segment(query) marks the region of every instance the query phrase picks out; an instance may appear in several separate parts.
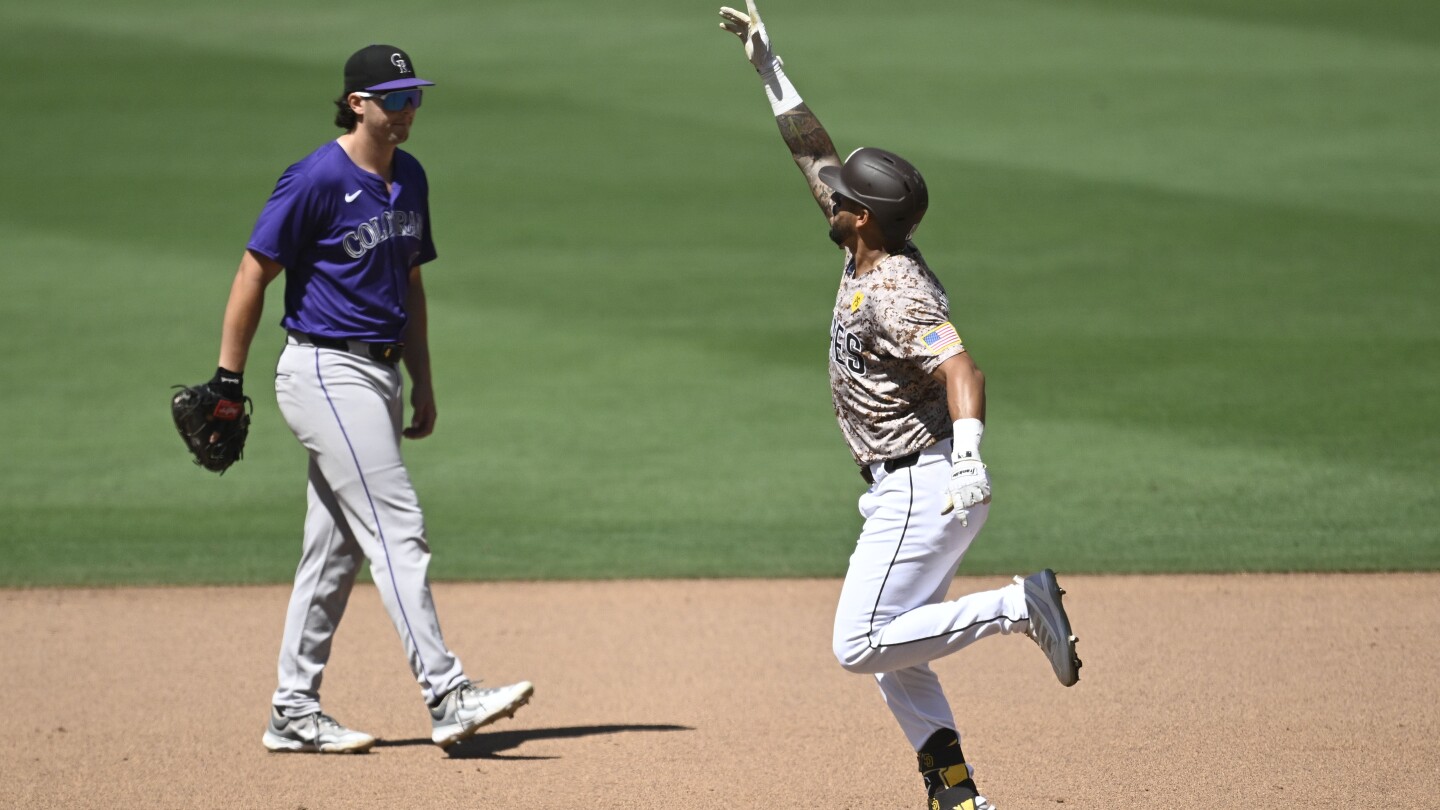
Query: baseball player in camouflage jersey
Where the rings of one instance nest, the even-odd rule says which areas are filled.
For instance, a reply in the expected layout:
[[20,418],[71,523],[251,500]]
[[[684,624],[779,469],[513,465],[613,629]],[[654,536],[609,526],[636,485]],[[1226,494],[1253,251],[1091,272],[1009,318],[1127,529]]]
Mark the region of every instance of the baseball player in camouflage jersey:
[[833,636],[834,653],[845,670],[874,675],[887,703],[916,753],[932,810],[984,810],[995,807],[978,790],[964,757],[953,713],[928,662],[992,635],[1024,634],[1041,645],[1062,685],[1076,684],[1080,662],[1054,573],[1047,569],[998,589],[945,600],[961,559],[988,518],[992,486],[979,454],[985,419],[985,380],[951,321],[947,293],[911,239],[928,206],[928,192],[921,174],[905,159],[882,149],[861,148],[841,163],[829,136],[786,76],[752,0],[746,12],[721,8],[721,27],[737,35],[762,80],[781,133],[829,225],[831,239],[843,249],[845,261],[831,323],[829,373],[837,420],[868,488],[858,503],[865,520],[839,597]]
[[[233,283],[224,318],[217,382],[231,400],[242,400],[243,372],[263,308],[265,287],[285,272],[285,345],[276,367],[275,386],[280,411],[309,456],[308,503],[301,556],[286,617],[270,718],[261,742],[272,752],[363,753],[376,743],[372,735],[346,727],[321,711],[319,690],[333,640],[361,564],[366,561],[430,712],[433,741],[444,748],[523,705],[534,691],[529,681],[486,689],[472,683],[442,637],[427,575],[430,554],[422,512],[401,455],[400,438],[421,439],[432,433],[436,418],[421,267],[436,258],[429,222],[427,176],[417,159],[397,147],[407,140],[426,87],[406,52],[389,45],[371,45],[353,54],[346,63],[335,123],[346,132],[286,169],[259,216]],[[399,366],[403,362],[410,378],[411,422],[402,428],[405,388]]]

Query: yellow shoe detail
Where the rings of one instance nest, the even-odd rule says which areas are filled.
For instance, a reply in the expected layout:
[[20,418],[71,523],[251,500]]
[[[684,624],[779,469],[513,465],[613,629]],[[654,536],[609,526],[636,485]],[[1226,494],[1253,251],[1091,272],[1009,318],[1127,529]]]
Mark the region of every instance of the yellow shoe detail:
[[946,788],[953,787],[971,777],[967,767],[964,763],[946,768],[940,771],[940,776]]

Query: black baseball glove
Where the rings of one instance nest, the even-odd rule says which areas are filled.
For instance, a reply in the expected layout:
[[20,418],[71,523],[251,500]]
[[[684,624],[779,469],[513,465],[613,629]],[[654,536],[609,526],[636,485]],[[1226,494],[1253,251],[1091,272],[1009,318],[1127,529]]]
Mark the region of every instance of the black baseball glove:
[[250,422],[251,400],[243,395],[239,374],[221,371],[209,382],[194,386],[174,386],[180,390],[171,399],[172,416],[178,431],[197,465],[221,474],[242,457]]

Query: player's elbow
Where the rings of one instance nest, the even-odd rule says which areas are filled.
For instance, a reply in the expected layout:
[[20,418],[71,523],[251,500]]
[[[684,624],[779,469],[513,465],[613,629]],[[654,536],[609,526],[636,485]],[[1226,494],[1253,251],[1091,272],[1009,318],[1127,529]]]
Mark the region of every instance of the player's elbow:
[[969,357],[968,353],[960,356],[966,361],[962,364],[957,364],[957,367],[953,370],[961,387],[967,389],[983,393],[985,384],[985,376],[983,372]]

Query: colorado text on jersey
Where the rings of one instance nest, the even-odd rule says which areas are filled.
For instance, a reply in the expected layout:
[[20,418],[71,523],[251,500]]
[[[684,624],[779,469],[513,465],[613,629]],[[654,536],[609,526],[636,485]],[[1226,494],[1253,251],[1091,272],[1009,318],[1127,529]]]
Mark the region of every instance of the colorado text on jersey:
[[345,235],[342,240],[342,244],[347,254],[353,258],[359,258],[379,244],[395,236],[419,237],[423,230],[424,221],[421,213],[395,210],[389,210],[377,217],[373,217]]

